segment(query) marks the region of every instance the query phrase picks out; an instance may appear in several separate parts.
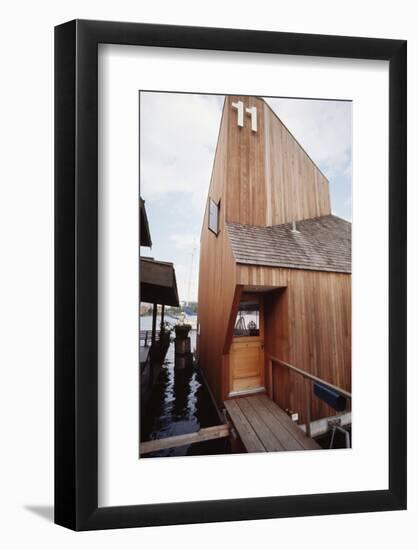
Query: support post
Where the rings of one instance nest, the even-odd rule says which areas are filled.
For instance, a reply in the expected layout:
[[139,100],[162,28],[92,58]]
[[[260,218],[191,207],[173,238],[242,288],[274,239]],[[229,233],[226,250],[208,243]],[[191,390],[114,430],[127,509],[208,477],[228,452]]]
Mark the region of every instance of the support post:
[[165,306],[166,305],[162,304],[161,309],[161,316],[160,329],[162,333],[164,330],[164,316]]
[[306,378],[304,381],[305,386],[306,404],[306,435],[311,438],[311,427],[310,422],[311,424],[311,394],[310,381]]
[[268,376],[269,392],[269,396],[272,401],[273,401],[273,369],[272,360],[270,359],[268,359]]
[[153,305],[153,309],[152,328],[152,337],[151,342],[153,346],[156,340],[156,329],[157,309],[157,305],[155,302]]

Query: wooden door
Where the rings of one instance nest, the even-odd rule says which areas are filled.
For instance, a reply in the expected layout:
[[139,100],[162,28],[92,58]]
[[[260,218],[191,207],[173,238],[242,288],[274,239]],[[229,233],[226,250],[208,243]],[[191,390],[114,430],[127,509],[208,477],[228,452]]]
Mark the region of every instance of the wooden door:
[[234,334],[230,350],[230,396],[264,390],[265,385],[264,362],[264,338],[263,305],[262,297],[258,295],[242,295],[235,326]]

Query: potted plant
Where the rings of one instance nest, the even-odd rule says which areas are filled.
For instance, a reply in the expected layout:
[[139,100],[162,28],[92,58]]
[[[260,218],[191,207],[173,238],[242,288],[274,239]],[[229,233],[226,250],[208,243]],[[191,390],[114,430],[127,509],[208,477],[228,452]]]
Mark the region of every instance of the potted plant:
[[176,339],[181,340],[185,340],[188,336],[189,332],[192,328],[190,324],[176,324],[174,328],[176,337]]

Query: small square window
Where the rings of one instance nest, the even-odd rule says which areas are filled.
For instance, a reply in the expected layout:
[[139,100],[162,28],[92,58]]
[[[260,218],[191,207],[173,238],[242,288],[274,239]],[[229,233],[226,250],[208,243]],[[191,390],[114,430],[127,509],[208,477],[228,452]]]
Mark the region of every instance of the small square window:
[[216,204],[212,199],[209,199],[209,207],[208,226],[211,231],[217,235],[219,231],[219,212],[220,202]]

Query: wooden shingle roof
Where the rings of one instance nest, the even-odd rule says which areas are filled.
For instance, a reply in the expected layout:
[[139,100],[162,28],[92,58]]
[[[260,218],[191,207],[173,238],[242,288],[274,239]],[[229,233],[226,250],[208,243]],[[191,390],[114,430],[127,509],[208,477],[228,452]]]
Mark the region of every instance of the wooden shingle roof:
[[226,224],[230,242],[237,263],[242,264],[256,265],[336,272],[351,273],[351,223],[333,215],[319,217],[296,222],[296,232],[292,231],[292,223],[266,227],[254,226],[231,223]]
[[174,265],[169,262],[158,261],[148,257],[140,256],[140,301],[144,302],[161,304],[173,306],[179,306],[179,300]]

